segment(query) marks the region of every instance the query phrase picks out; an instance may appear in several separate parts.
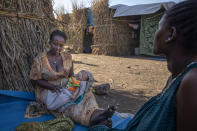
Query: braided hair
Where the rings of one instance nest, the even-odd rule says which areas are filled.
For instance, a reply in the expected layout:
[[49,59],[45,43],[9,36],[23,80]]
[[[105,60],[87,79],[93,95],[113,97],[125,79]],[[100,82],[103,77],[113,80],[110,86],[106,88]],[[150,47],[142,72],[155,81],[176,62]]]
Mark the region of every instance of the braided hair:
[[53,41],[53,39],[55,36],[59,36],[63,37],[66,42],[67,38],[67,37],[65,33],[59,30],[54,30],[50,35],[50,41]]
[[183,41],[182,43],[181,43],[187,53],[197,54],[197,0],[186,0],[188,1],[181,2],[177,4],[171,8],[165,13],[164,17],[166,18],[167,22],[170,27],[174,26],[176,29],[177,34],[180,35]]

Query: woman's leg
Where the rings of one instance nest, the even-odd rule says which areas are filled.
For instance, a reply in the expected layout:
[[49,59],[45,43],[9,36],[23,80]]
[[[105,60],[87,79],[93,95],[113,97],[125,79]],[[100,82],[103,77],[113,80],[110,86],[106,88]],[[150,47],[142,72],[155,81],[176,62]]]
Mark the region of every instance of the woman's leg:
[[113,126],[112,125],[112,121],[110,119],[114,113],[116,109],[114,108],[116,107],[112,106],[110,107],[106,110],[98,110],[100,109],[95,110],[90,119],[90,126],[97,125],[105,125],[109,127]]
[[59,117],[65,116],[68,117],[74,121],[82,125],[87,126],[98,125],[100,124],[105,125],[109,127],[111,126],[111,120],[109,120],[112,116],[115,111],[114,108],[110,108],[106,110],[99,109],[98,105],[94,96],[92,92],[90,91],[84,95],[84,96],[83,100],[79,103],[77,105],[73,105],[68,107],[61,113],[53,111],[51,112],[54,116]]

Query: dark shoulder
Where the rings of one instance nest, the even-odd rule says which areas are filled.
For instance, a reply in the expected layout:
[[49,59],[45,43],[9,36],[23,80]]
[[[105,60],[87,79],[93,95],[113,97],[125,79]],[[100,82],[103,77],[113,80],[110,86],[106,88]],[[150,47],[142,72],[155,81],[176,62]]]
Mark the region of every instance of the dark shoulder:
[[[193,68],[195,69],[190,70],[184,77],[181,82],[178,90],[177,95],[179,97],[187,96],[194,97],[196,96],[197,97],[197,68]],[[194,94],[195,96],[193,96]]]
[[177,131],[196,131],[197,125],[196,127],[197,115],[197,77],[197,69],[195,68],[193,69],[192,69],[185,75],[180,84],[178,91],[176,95],[176,102],[177,109],[176,107],[177,112],[176,121],[177,125]]
[[196,86],[197,82],[197,68],[193,68],[195,69],[192,69],[184,76],[182,81],[181,84],[183,85],[187,85],[190,84],[188,85],[192,84],[193,86],[193,83],[196,87],[197,85]]

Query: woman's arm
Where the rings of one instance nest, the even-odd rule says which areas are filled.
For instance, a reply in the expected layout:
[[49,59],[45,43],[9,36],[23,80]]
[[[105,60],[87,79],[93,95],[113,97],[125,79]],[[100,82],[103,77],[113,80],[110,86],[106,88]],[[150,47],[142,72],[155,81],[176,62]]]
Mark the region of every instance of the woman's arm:
[[72,66],[69,73],[69,77],[75,76],[74,75],[74,68],[73,70],[74,66],[72,61]]
[[35,83],[42,88],[55,91],[58,92],[60,92],[60,87],[56,85],[46,82],[48,81],[42,80],[35,80]]
[[197,131],[197,69],[194,69],[190,71],[183,79],[178,90],[176,98],[177,102],[177,131]]

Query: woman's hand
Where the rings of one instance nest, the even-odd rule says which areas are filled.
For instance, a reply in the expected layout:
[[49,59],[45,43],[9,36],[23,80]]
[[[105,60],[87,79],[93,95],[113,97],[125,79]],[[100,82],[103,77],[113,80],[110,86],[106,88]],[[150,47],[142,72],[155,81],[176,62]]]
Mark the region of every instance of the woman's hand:
[[61,87],[59,85],[55,85],[47,82],[48,81],[42,80],[36,80],[36,84],[37,84],[42,88],[46,89],[57,92],[57,93],[60,92]]
[[60,93],[61,92],[60,88],[62,87],[56,85],[53,87],[53,91],[57,92],[55,93]]

